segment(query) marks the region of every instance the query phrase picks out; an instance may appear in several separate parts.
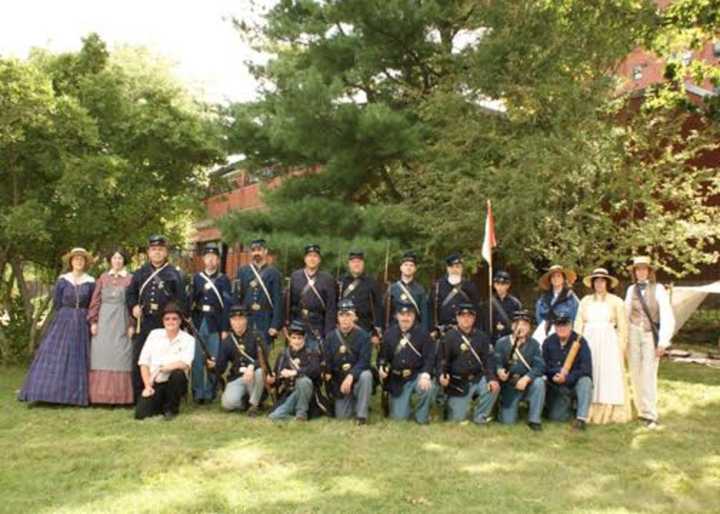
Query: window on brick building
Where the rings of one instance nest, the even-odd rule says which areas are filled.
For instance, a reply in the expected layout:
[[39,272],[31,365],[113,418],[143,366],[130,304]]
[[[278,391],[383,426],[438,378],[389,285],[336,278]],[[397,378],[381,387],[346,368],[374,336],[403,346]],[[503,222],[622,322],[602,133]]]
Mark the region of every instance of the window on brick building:
[[632,68],[632,76],[633,80],[638,81],[642,79],[643,73],[643,66],[641,65],[637,65]]

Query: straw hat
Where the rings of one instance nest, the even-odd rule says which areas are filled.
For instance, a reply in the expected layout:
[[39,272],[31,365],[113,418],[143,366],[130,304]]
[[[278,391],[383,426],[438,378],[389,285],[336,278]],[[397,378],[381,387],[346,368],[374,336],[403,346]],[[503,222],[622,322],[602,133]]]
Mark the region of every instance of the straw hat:
[[649,256],[634,256],[632,262],[632,264],[628,266],[628,270],[634,279],[635,276],[635,269],[639,266],[646,266],[649,268],[651,277],[654,277],[656,271],[651,259]]
[[86,271],[92,264],[94,260],[92,256],[88,251],[83,248],[79,247],[75,247],[63,256],[63,260],[65,267],[69,269],[72,258],[79,255],[83,257],[85,261],[84,270]]
[[597,268],[589,275],[583,278],[583,283],[587,288],[592,288],[593,280],[596,278],[605,278],[608,282],[609,286],[608,289],[613,289],[619,285],[619,280],[616,278],[610,275],[606,268]]
[[539,285],[541,289],[547,290],[551,289],[550,278],[554,273],[559,272],[563,274],[565,278],[568,285],[573,285],[577,278],[577,274],[572,270],[565,267],[561,265],[552,265],[548,270],[539,280]]

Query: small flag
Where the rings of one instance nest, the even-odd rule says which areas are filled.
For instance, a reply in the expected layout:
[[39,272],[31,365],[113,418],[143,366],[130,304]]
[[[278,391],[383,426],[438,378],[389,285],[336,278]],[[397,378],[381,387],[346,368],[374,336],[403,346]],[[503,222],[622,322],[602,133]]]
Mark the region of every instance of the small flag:
[[497,243],[495,235],[495,227],[494,218],[492,212],[491,201],[487,200],[487,211],[483,244],[481,253],[483,258],[490,264],[492,260],[492,249],[496,247]]

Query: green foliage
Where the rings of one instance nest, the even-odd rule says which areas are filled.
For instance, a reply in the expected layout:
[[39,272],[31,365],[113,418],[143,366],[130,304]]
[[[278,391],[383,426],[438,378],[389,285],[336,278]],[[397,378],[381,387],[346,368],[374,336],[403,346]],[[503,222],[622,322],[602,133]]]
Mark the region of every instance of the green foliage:
[[[699,265],[714,262],[720,212],[707,201],[718,193],[718,169],[703,166],[701,157],[716,148],[718,133],[712,101],[693,106],[686,100],[685,77],[717,83],[718,67],[678,64],[677,50],[680,43],[700,45],[719,30],[711,0],[685,0],[662,12],[652,1],[625,0],[540,2],[510,1],[352,1],[327,2],[282,0],[266,14],[266,25],[252,29],[240,20],[236,23],[245,36],[273,56],[268,62],[251,68],[265,86],[258,101],[231,107],[228,112],[231,151],[245,154],[250,170],[271,167],[286,178],[280,187],[265,196],[267,212],[231,215],[222,229],[235,240],[245,231],[294,232],[305,238],[392,240],[396,245],[418,248],[434,261],[457,247],[476,255],[481,243],[486,198],[493,199],[499,239],[498,262],[533,276],[552,261],[561,261],[585,271],[601,263],[617,270],[636,252],[651,252],[665,270],[680,277],[697,271]],[[618,64],[637,46],[666,58],[671,81],[646,91],[642,108],[623,91],[615,75]],[[298,175],[297,167],[318,165],[319,170]]]
[[[32,265],[37,270],[60,270],[60,256],[72,246],[83,246],[94,252],[102,252],[115,245],[140,246],[149,232],[166,231],[177,240],[181,240],[180,223],[197,207],[207,167],[221,159],[222,152],[217,122],[211,109],[192,100],[170,77],[169,68],[143,51],[126,48],[111,54],[98,36],[91,33],[78,53],[53,54],[36,49],[27,61],[0,58],[0,271],[7,280],[25,282],[21,265]],[[13,294],[26,295],[26,283],[5,286],[4,307],[12,306],[9,299]],[[24,298],[28,318],[36,321],[42,313],[32,313],[29,298]],[[14,274],[4,274],[6,264],[14,268]]]

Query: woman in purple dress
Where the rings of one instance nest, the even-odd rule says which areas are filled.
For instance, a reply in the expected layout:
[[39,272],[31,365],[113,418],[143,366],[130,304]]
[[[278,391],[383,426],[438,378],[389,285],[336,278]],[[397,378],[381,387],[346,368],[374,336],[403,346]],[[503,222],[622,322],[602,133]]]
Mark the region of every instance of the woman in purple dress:
[[53,305],[55,316],[46,335],[40,345],[30,368],[19,397],[21,401],[77,405],[88,405],[88,356],[90,332],[87,319],[89,303],[95,286],[94,279],[85,272],[93,261],[90,254],[82,248],[74,248],[65,257],[69,272],[59,277],[54,290]]

